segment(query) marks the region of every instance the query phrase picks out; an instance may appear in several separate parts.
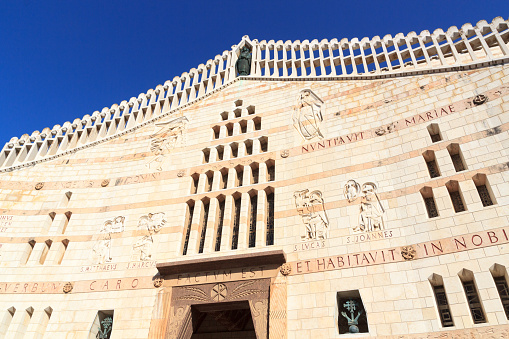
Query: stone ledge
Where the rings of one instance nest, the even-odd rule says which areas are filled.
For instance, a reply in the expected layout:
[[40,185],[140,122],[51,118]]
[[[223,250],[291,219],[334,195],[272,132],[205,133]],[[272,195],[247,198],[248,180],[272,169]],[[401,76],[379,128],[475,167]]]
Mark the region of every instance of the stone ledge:
[[272,251],[269,251],[254,253],[234,255],[215,258],[210,257],[201,259],[195,259],[175,262],[159,263],[156,266],[161,276],[167,275],[183,273],[231,268],[247,267],[257,265],[261,263],[268,265],[274,264],[279,265],[286,262],[286,255],[283,250],[276,250]]

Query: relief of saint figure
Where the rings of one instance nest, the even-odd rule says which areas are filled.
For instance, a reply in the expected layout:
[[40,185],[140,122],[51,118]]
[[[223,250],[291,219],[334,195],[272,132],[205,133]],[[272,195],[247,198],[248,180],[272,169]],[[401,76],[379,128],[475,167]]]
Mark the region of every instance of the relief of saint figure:
[[302,89],[299,93],[292,117],[294,126],[305,141],[306,140],[310,140],[316,137],[323,139],[324,137],[320,130],[320,126],[323,119],[324,102],[312,91],[309,89]]
[[356,232],[370,232],[383,230],[385,229],[383,217],[384,218],[385,211],[377,195],[377,186],[371,182],[367,182],[362,185],[361,193],[362,192],[360,211],[359,216],[359,225],[353,230]]
[[357,198],[361,191],[361,188],[359,184],[354,180],[348,180],[344,188],[344,193],[349,202],[352,202]]
[[161,213],[150,213],[146,215],[141,216],[138,223],[138,230],[142,231],[143,235],[133,244],[132,252],[132,256],[133,260],[139,260],[143,261],[151,259],[151,251],[154,240],[153,239],[153,235],[159,232],[162,228],[166,222],[165,213],[159,212]]
[[155,123],[155,128],[154,133],[150,135],[150,151],[156,156],[145,165],[150,168],[152,165],[156,165],[156,170],[162,171],[162,166],[165,156],[164,151],[173,149],[178,146],[181,141],[184,131],[187,126],[188,120],[186,117],[178,117],[180,118],[171,119],[167,121],[159,122]]
[[294,192],[294,197],[296,208],[305,226],[304,233],[300,239],[304,241],[316,239],[327,239],[329,236],[329,221],[324,206],[324,200],[320,191],[314,191],[310,193],[308,189]]
[[92,250],[92,260],[94,264],[102,264],[107,263],[112,261],[111,253],[111,248],[112,244],[111,233],[116,233],[123,232],[124,226],[125,217],[121,216],[117,216],[112,220],[106,220],[101,228],[99,237]]

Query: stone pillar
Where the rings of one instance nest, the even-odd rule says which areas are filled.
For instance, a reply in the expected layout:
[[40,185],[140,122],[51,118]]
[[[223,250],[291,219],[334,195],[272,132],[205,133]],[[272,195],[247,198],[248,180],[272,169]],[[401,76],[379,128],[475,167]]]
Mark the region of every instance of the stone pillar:
[[266,215],[267,209],[266,192],[263,190],[258,191],[257,209],[256,218],[257,218],[256,225],[256,238],[255,247],[261,247],[266,245]]
[[30,339],[42,339],[46,330],[52,311],[53,311],[51,307],[47,307],[46,309],[35,310],[33,314],[29,325],[28,326],[26,334],[23,338]]
[[279,273],[277,277],[271,279],[270,292],[269,326],[269,339],[287,339],[287,278]]
[[198,183],[197,192],[198,194],[206,192],[205,191],[205,189],[207,184],[208,178],[206,175],[206,174],[203,173],[199,175],[199,179]]
[[259,164],[259,183],[264,183],[268,182],[268,179],[267,164],[264,162],[260,163]]
[[210,200],[208,218],[203,253],[209,253],[214,252],[214,250],[217,228],[217,223],[219,219],[218,213],[219,209],[218,199],[214,198]]
[[[195,201],[194,213],[192,217],[191,230],[188,245],[187,251],[187,255],[192,255],[198,253],[198,248],[200,236],[199,232],[201,228],[200,225],[201,221],[201,217],[203,213],[203,204],[201,200]],[[185,238],[185,232],[184,234],[184,240]]]
[[250,197],[248,193],[242,193],[241,200],[240,219],[238,237],[238,244],[237,249],[241,250],[248,248],[248,240],[249,234],[248,230],[249,218],[249,211]]
[[233,203],[233,198],[231,195],[227,195],[225,201],[225,209],[222,232],[221,241],[220,251],[231,250],[231,243],[233,224],[233,212],[234,208]]
[[247,133],[251,133],[251,132],[255,131],[254,121],[251,119],[249,120],[247,120]]

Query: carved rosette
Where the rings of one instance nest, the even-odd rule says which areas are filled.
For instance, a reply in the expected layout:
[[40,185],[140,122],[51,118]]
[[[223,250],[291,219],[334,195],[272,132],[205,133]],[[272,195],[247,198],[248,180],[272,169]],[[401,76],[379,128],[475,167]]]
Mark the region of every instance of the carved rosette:
[[213,300],[217,302],[222,301],[228,296],[228,290],[225,284],[222,284],[221,283],[214,285],[214,286],[211,291],[211,297]]
[[404,260],[409,261],[414,259],[416,255],[416,251],[414,247],[410,245],[409,246],[405,246],[401,247],[401,254]]
[[282,150],[280,154],[282,158],[286,158],[288,157],[290,152],[288,151],[290,150]]
[[177,173],[177,177],[183,177],[185,173],[183,170],[181,170]]
[[161,287],[164,281],[165,280],[161,277],[157,277],[159,278],[155,278],[153,282],[154,287],[158,288]]
[[36,184],[35,187],[36,190],[40,190],[44,187],[44,183],[42,182],[40,182]]
[[63,287],[63,292],[67,294],[71,292],[73,289],[73,284],[71,282],[67,282]]
[[109,179],[105,179],[101,182],[101,186],[104,187],[108,186],[110,182],[110,181]]
[[292,269],[290,264],[289,263],[285,263],[281,265],[280,270],[281,274],[285,276],[289,275],[291,273]]
[[475,106],[478,106],[483,104],[487,102],[488,101],[488,97],[484,95],[481,94],[474,97],[473,102]]

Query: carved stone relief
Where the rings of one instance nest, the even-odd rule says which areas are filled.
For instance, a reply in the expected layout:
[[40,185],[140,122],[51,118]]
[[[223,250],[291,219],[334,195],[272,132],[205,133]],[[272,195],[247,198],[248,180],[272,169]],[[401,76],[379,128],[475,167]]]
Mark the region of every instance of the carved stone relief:
[[297,211],[301,217],[305,226],[303,235],[301,235],[301,240],[304,241],[318,239],[327,239],[329,236],[329,221],[325,210],[323,197],[321,192],[317,190],[310,193],[308,189],[294,192],[294,199]]
[[348,180],[345,186],[344,187],[344,193],[349,202],[352,202],[357,199],[361,192],[361,186],[354,180]]
[[385,229],[384,219],[385,215],[385,210],[381,203],[377,194],[377,185],[372,182],[366,182],[361,186],[354,180],[349,180],[344,187],[344,194],[350,203],[354,201],[360,196],[361,200],[358,221],[358,225],[353,230],[355,233],[380,231]]
[[164,161],[166,156],[165,152],[182,145],[184,133],[187,127],[188,120],[185,116],[155,123],[153,134],[150,135],[150,150],[155,157],[150,160],[146,165],[149,168],[155,167],[155,170],[162,171]]
[[193,309],[201,305],[209,305],[214,304],[214,309],[220,309],[221,304],[226,303],[225,308],[226,312],[233,302],[248,302],[257,338],[266,339],[268,332],[269,299],[270,287],[270,279],[258,279],[260,280],[238,281],[234,281],[215,284],[208,284],[189,286],[173,287],[172,292],[172,309],[168,322],[168,326],[165,338],[190,338],[192,334],[193,329],[190,325],[193,321],[199,318],[199,308]]
[[144,233],[133,245],[132,250],[132,260],[135,261],[139,260],[142,261],[147,260],[151,260],[152,254],[151,252],[153,243],[153,235],[159,232],[166,223],[165,214],[166,213],[161,212],[157,213],[151,213],[144,215],[139,218],[138,225],[138,230]]
[[299,92],[296,104],[294,108],[292,118],[294,126],[304,140],[311,140],[315,138],[323,139],[324,137],[320,129],[321,124],[323,120],[324,110],[324,102],[310,89],[304,89]]
[[106,220],[103,226],[101,227],[99,237],[92,250],[92,260],[94,264],[101,264],[111,262],[112,259],[111,254],[111,234],[123,232],[124,228],[125,217],[121,216],[117,216],[112,220]]

